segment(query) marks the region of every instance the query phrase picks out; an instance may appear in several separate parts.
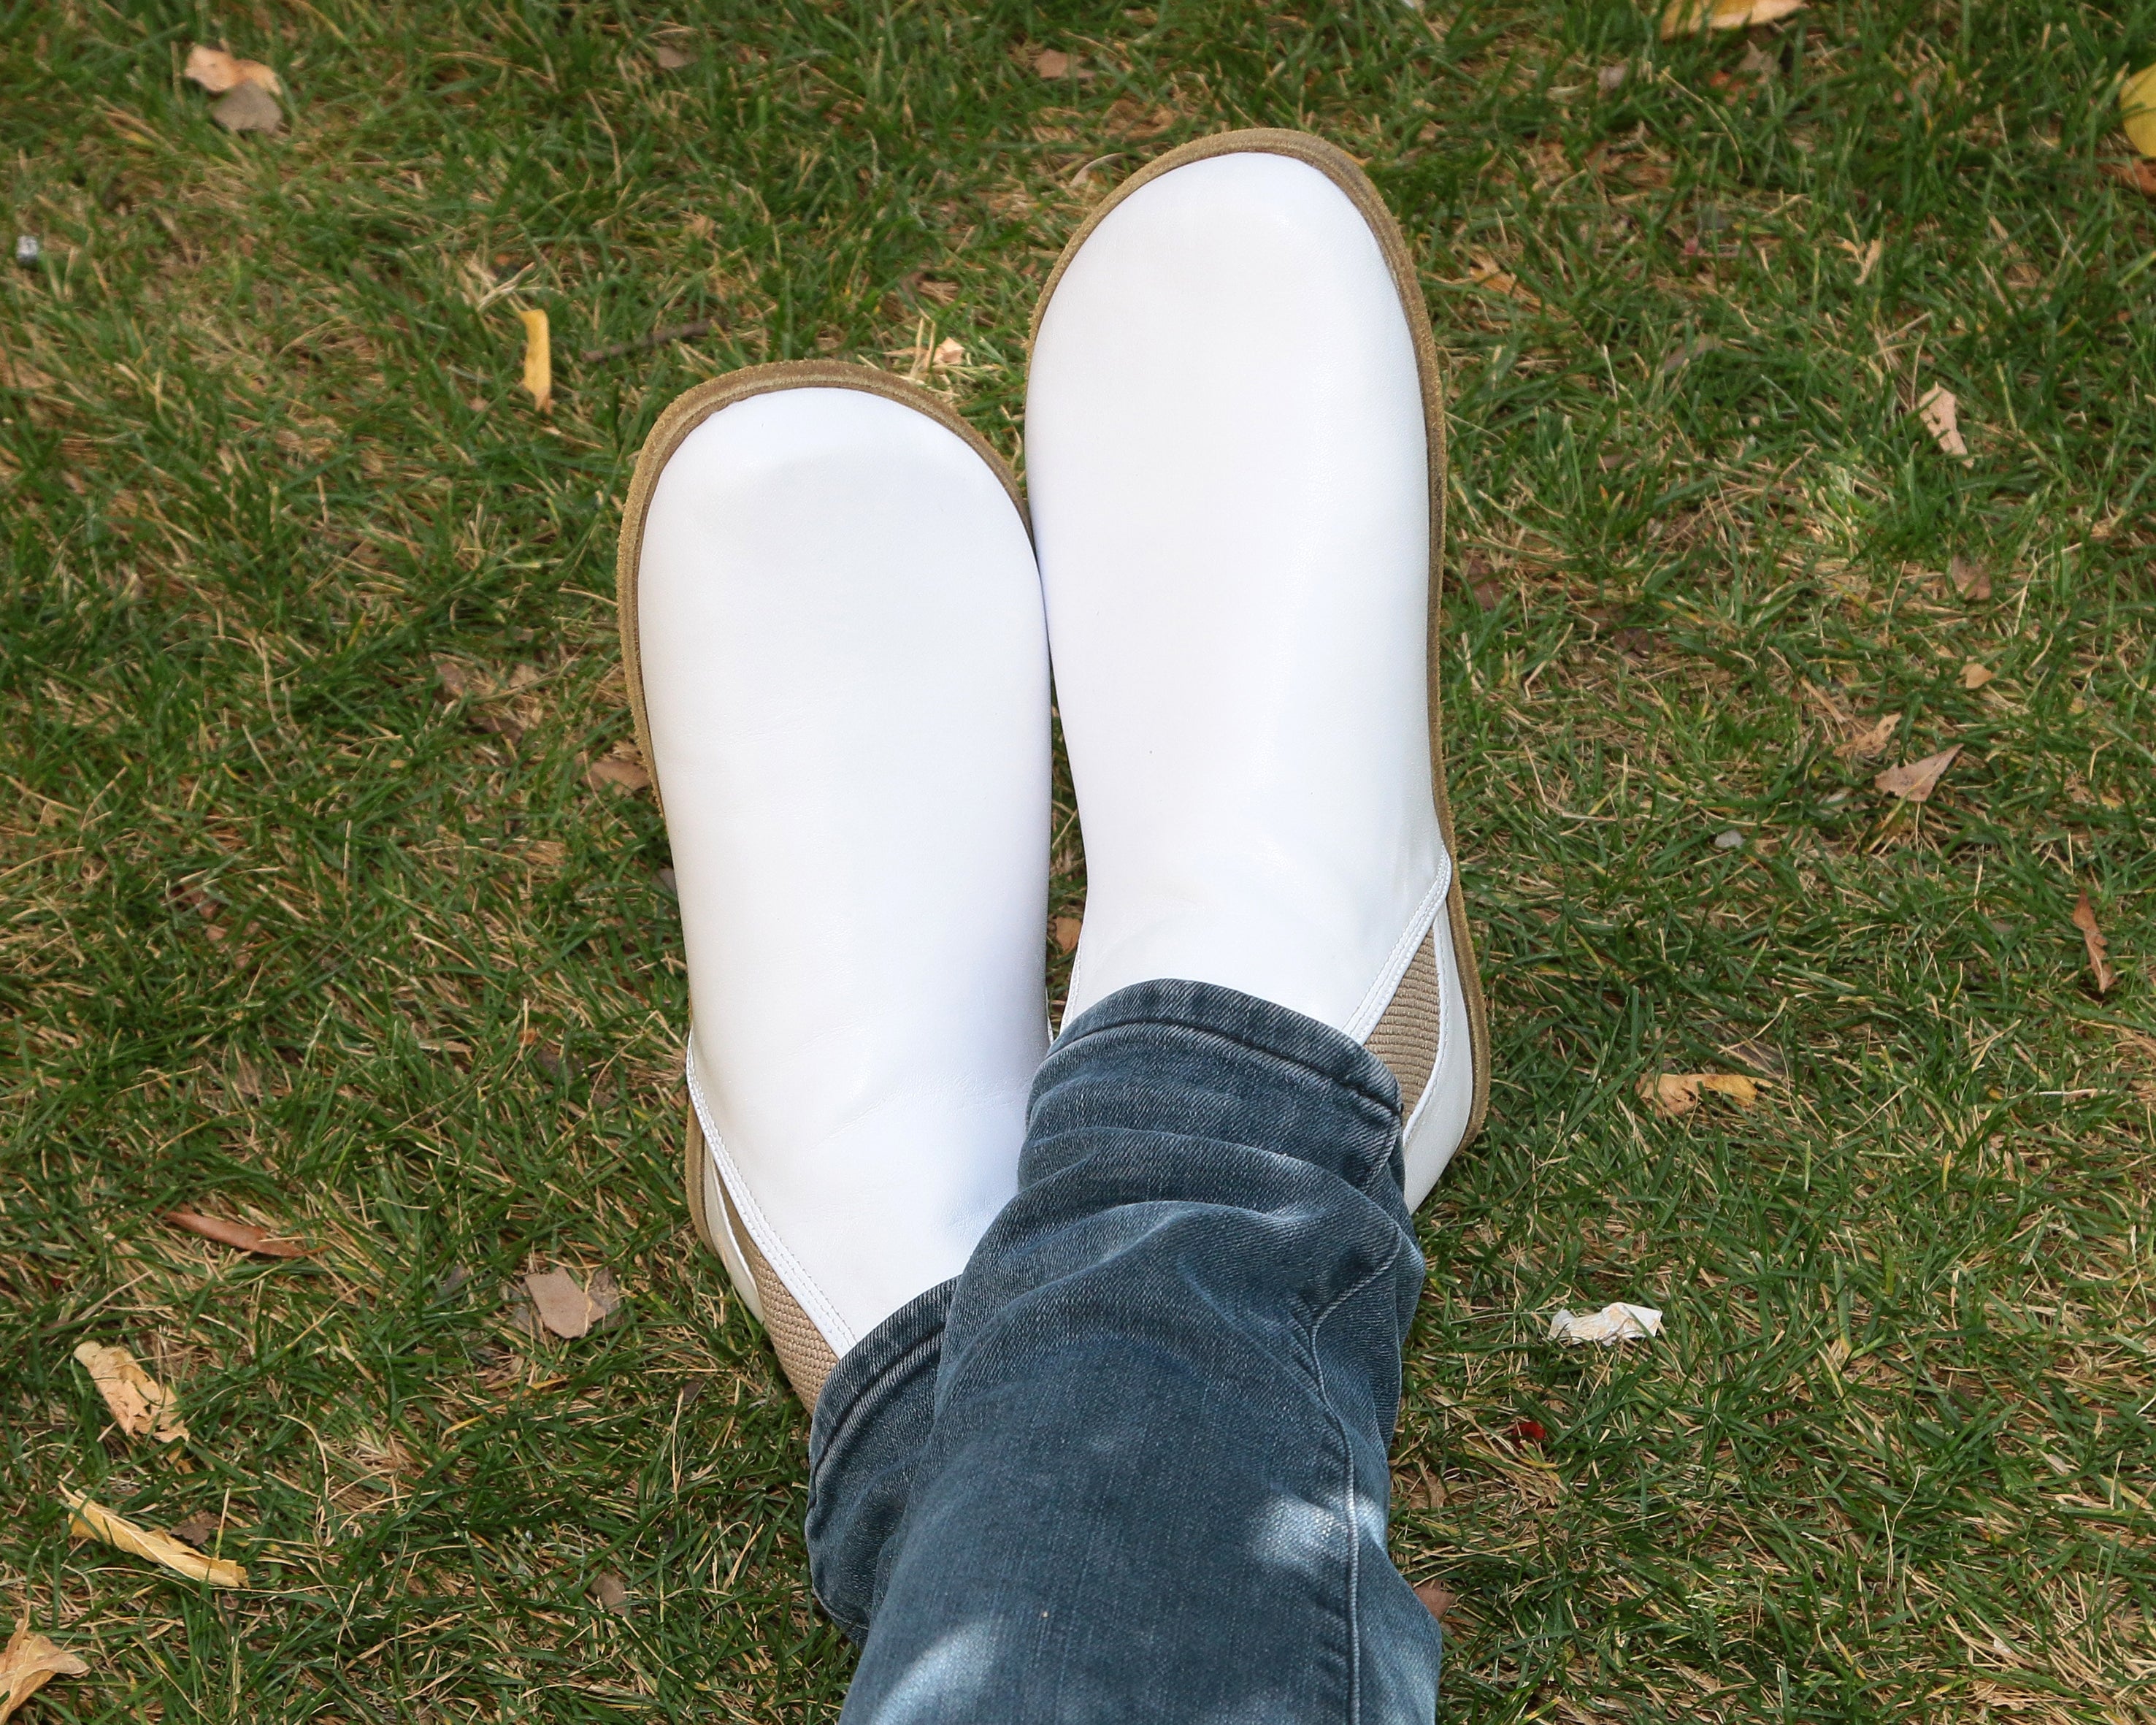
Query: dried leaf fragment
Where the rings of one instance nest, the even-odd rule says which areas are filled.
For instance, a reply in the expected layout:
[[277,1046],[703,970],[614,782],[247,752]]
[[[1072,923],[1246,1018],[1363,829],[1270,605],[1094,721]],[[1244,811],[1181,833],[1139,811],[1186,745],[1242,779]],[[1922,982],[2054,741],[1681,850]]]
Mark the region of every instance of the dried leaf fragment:
[[1881,716],[1874,723],[1858,731],[1840,745],[1839,752],[1849,756],[1869,758],[1881,753],[1892,739],[1900,727],[1903,715],[1897,712]]
[[1432,1616],[1441,1622],[1445,1616],[1457,1603],[1457,1596],[1440,1581],[1433,1580],[1414,1586],[1415,1594]]
[[1861,246],[1855,241],[1845,239],[1835,242],[1840,247],[1848,252],[1859,265],[1855,286],[1864,286],[1879,262],[1883,253],[1883,239],[1876,237]]
[[1935,384],[1919,399],[1917,411],[1940,449],[1948,455],[1969,464],[1974,461],[1958,426],[1958,398],[1942,385]]
[[155,1563],[184,1577],[219,1588],[238,1588],[245,1585],[245,1571],[238,1564],[201,1554],[167,1535],[142,1528],[81,1494],[64,1489],[60,1496],[72,1511],[69,1530],[72,1537],[100,1541]]
[[1928,800],[1937,785],[1958,754],[1963,745],[1957,744],[1935,754],[1887,770],[1875,778],[1874,788],[1910,802],[1920,804]]
[[1502,269],[1493,258],[1483,254],[1476,254],[1471,260],[1471,266],[1467,280],[1469,285],[1518,301],[1523,304],[1539,308],[1543,303],[1534,293],[1522,286],[1512,274]]
[[121,1430],[129,1437],[153,1436],[158,1442],[168,1444],[186,1439],[189,1434],[178,1415],[177,1396],[147,1373],[124,1347],[84,1341],[74,1352],[74,1357],[87,1370]]
[[1772,23],[1802,8],[1806,0],[1671,0],[1662,16],[1661,34],[1663,40],[1672,40],[1713,30],[1732,30]]
[[2107,993],[2115,980],[2114,973],[2107,960],[2107,940],[2102,932],[2092,903],[2085,889],[2080,895],[2071,918],[2075,925],[2082,933],[2097,992],[2100,996]]
[[1032,65],[1035,75],[1044,80],[1074,79],[1078,81],[1091,81],[1097,75],[1094,70],[1081,64],[1065,51],[1051,48],[1042,49],[1033,57]]
[[242,84],[211,106],[211,119],[228,131],[273,134],[281,129],[284,116],[277,100],[263,86],[251,83]]
[[1973,691],[1979,689],[1994,679],[1995,673],[1974,660],[1966,662],[1960,673],[1961,686],[1966,690]]
[[548,317],[543,309],[528,308],[517,312],[526,335],[522,370],[522,384],[542,412],[551,405],[552,383],[551,347]]
[[172,1226],[241,1251],[280,1259],[295,1259],[309,1255],[306,1248],[290,1239],[277,1237],[250,1223],[203,1214],[182,1208],[167,1213],[165,1220]]
[[1747,1109],[1757,1102],[1761,1085],[1771,1081],[1740,1074],[1707,1073],[1688,1074],[1663,1073],[1645,1076],[1638,1082],[1638,1094],[1666,1118],[1676,1118],[1689,1112],[1697,1105],[1702,1091],[1722,1095]]
[[1055,918],[1053,921],[1053,938],[1059,952],[1067,954],[1074,951],[1079,943],[1082,929],[1082,918],[1065,915]]
[[2143,157],[2156,157],[2156,64],[2153,64],[2128,77],[2120,87],[2120,100],[2123,125],[2128,140]]
[[198,1549],[208,1548],[225,1525],[221,1518],[204,1511],[198,1511],[167,1530],[171,1537]]
[[566,1339],[578,1339],[599,1326],[619,1308],[623,1300],[619,1285],[610,1273],[603,1270],[594,1274],[587,1286],[567,1272],[559,1269],[525,1276],[522,1285],[540,1321],[552,1333]]
[[19,1625],[0,1655],[0,1725],[13,1717],[28,1699],[54,1676],[86,1676],[90,1669],[86,1662],[29,1629],[28,1604],[26,1599]]
[[670,71],[682,70],[693,63],[696,55],[689,49],[670,40],[661,39],[654,44],[651,51],[653,59],[661,70]]
[[226,50],[198,44],[192,47],[182,75],[211,94],[221,94],[244,85],[254,85],[273,95],[282,94],[282,86],[274,70],[262,63],[234,56]]
[[1988,601],[1992,596],[1992,582],[1988,569],[1974,559],[1958,554],[1950,559],[1948,575],[1958,594],[1966,602]]
[[627,741],[616,744],[608,755],[589,764],[584,775],[587,785],[594,790],[610,787],[631,791],[639,790],[651,784],[650,774],[636,744]]
[[2103,171],[2125,185],[2145,196],[2156,198],[2156,162],[2144,157],[2128,161],[2115,162],[2103,164]]
[[623,1578],[612,1572],[600,1571],[593,1576],[589,1590],[593,1599],[602,1609],[612,1613],[625,1613],[630,1609],[631,1595]]

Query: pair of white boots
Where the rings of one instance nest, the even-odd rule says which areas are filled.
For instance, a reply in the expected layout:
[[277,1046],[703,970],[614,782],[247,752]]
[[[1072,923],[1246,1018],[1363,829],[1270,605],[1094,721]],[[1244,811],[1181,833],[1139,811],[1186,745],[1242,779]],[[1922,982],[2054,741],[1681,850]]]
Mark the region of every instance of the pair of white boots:
[[1043,980],[1051,813],[1050,670],[1080,806],[1090,888],[1066,1016],[1132,983],[1172,977],[1220,984],[1314,1017],[1371,1047],[1399,1079],[1411,1208],[1479,1125],[1487,1088],[1486,1032],[1451,853],[1433,672],[1445,444],[1435,353],[1409,253],[1372,185],[1342,152],[1303,134],[1253,131],[1209,139],[1153,162],[1093,214],[1058,262],[1037,311],[1028,382],[1025,494],[986,443],[936,399],[877,371],[819,361],[759,367],[698,386],[670,405],[641,453],[621,540],[619,605],[632,705],[670,828],[692,1001],[687,1177],[691,1208],[810,1406],[835,1359],[898,1308],[957,1272],[1014,1189],[1029,1089],[1047,1043]]

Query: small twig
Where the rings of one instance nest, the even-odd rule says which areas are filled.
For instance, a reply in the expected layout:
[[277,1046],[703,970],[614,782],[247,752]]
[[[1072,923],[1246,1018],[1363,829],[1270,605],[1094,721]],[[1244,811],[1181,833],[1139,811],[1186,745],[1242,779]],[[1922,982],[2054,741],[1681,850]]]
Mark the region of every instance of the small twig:
[[700,337],[718,327],[718,319],[706,318],[658,329],[642,337],[598,348],[583,350],[579,358],[583,363],[600,363],[674,342]]

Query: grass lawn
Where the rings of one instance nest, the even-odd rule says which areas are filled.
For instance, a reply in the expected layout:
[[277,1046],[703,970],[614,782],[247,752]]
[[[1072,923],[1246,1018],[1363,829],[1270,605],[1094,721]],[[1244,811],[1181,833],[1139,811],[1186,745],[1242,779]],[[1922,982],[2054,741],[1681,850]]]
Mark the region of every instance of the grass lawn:
[[[44,254],[0,279],[0,1602],[91,1662],[28,1704],[35,1721],[829,1720],[852,1655],[810,1600],[800,1536],[807,1423],[757,1329],[690,1239],[676,1184],[685,990],[663,828],[648,797],[585,777],[628,734],[610,599],[618,503],[644,429],[683,386],[748,361],[833,353],[920,373],[1015,456],[1031,296],[1081,212],[1150,153],[1233,126],[1303,126],[1363,156],[1419,249],[1455,415],[1445,677],[1455,799],[1497,1049],[1491,1126],[1424,1213],[1431,1269],[1398,1446],[1396,1550],[1410,1578],[1450,1587],[1447,1721],[2156,1718],[2156,1408],[2147,1193],[2156,1171],[2155,205],[2120,182],[2112,75],[2156,57],[2152,0],[1821,0],[1772,28],[1666,44],[1629,0],[1156,0],[1152,6],[891,3],[122,3],[50,0],[0,12],[6,218]],[[249,1585],[218,1594],[66,1534],[64,1485],[157,1528],[221,1511]],[[121,1341],[182,1394],[192,1471],[117,1434],[71,1350]],[[228,136],[179,70],[197,41],[270,63],[286,86],[282,134]],[[524,1334],[508,1288],[552,1264],[620,1278],[624,1321],[573,1343]],[[1577,1352],[1543,1340],[1550,1311],[1617,1299],[1664,1308],[1663,1340]],[[299,1234],[308,1258],[247,1258],[161,1223],[181,1203]],[[1748,1110],[1714,1094],[1674,1120],[1641,1100],[1642,1076],[1707,1071],[1771,1079]],[[547,416],[518,388],[523,307],[551,314],[557,393]],[[1875,775],[1959,744],[1928,803],[1881,794]],[[1968,460],[1943,452],[1914,409],[1935,386],[1956,395]],[[2070,914],[2087,892],[2118,978],[2099,995]],[[1057,911],[1083,904],[1075,822],[1058,841]],[[607,358],[578,356],[702,319],[706,334]]]

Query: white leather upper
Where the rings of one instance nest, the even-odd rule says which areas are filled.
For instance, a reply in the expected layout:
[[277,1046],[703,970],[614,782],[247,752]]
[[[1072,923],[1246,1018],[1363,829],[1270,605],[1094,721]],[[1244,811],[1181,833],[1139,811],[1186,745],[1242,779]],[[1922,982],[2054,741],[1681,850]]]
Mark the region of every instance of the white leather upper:
[[1045,1046],[1042,985],[1050,797],[1047,657],[1038,579],[1024,523],[991,469],[954,433],[899,402],[840,387],[764,393],[723,409],[689,435],[665,466],[646,518],[639,576],[639,640],[649,733],[678,880],[692,1006],[690,1088],[742,1223],[837,1353],[911,1299],[962,1269],[979,1235],[1013,1192],[1028,1089]]
[[1137,981],[1172,976],[1224,984],[1367,1036],[1439,907],[1447,866],[1433,805],[1425,683],[1430,519],[1423,399],[1412,342],[1399,294],[1373,234],[1348,196],[1318,170],[1286,156],[1247,152],[1197,160],[1140,188],[1111,211],[1081,246],[1050,298],[1031,360],[1026,423],[1029,487],[1054,651],[1057,695],[1080,805],[1090,885],[1069,1014]]

